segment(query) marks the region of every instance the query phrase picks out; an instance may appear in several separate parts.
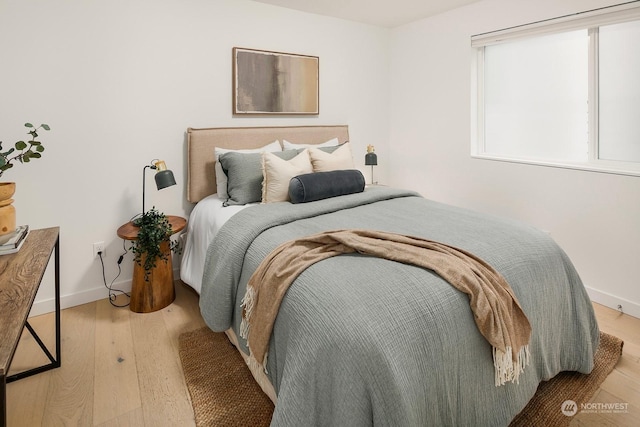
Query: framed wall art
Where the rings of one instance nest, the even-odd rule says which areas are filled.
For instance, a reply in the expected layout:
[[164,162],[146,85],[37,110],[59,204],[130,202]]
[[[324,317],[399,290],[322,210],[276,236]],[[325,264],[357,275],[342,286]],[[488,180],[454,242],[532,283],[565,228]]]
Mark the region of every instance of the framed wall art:
[[319,57],[233,47],[233,114],[302,115],[319,115]]

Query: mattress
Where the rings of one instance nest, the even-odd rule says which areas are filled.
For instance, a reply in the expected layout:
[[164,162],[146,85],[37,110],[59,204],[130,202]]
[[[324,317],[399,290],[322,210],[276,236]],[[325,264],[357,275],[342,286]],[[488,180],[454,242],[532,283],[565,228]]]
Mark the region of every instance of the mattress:
[[214,194],[203,198],[194,208],[189,218],[187,229],[185,244],[183,249],[180,267],[180,279],[199,293],[201,292],[202,279],[206,254],[208,248],[222,226],[234,215],[252,205],[229,206],[223,207],[224,200]]

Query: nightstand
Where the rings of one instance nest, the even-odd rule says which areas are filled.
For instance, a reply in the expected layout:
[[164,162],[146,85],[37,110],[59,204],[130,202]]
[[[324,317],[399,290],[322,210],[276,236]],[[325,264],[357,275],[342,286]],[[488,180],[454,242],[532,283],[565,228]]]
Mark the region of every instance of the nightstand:
[[[161,260],[157,262],[156,267],[149,272],[148,281],[144,281],[144,268],[136,263],[134,263],[134,268],[131,295],[130,310],[139,313],[146,313],[156,311],[164,308],[173,302],[175,298],[175,291],[173,275],[172,259],[169,241],[164,241],[160,247],[161,251],[167,255],[166,262]],[[136,240],[138,235],[138,228],[131,221],[118,228],[117,235],[121,238],[127,240]],[[186,226],[186,219],[176,216],[166,216],[171,226],[172,234],[182,231]]]

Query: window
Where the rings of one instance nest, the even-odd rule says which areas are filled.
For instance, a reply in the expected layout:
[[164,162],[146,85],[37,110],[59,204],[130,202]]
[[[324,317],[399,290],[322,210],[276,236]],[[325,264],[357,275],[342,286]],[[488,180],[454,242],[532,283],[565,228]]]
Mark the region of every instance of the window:
[[471,156],[476,157],[635,175],[640,175],[640,78],[640,8],[637,1],[626,4],[472,37],[472,46],[477,48],[476,66],[477,72],[476,92],[478,100]]

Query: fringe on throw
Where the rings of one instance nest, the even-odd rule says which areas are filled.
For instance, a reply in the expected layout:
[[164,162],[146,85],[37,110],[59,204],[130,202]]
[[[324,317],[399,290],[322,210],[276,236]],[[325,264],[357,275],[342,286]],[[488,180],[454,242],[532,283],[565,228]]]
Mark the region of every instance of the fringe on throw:
[[242,318],[240,328],[240,336],[245,339],[248,340],[249,329],[250,327],[248,320],[250,318],[255,302],[255,298],[256,294],[255,290],[251,287],[247,287],[245,295],[242,300],[241,305],[243,311]]
[[247,366],[249,367],[252,372],[258,372],[262,371],[266,374],[268,374],[267,365],[267,358],[268,354],[265,354],[265,356],[262,364],[259,363],[255,357],[251,354],[250,354],[246,361]]
[[[240,328],[240,336],[247,341],[247,346],[249,346],[248,336],[250,327],[248,319],[250,318],[255,302],[256,291],[251,287],[247,287],[246,293],[242,300],[241,305],[243,312]],[[268,374],[267,366],[268,352],[265,353],[262,364],[260,364],[251,352],[247,360],[247,364],[252,371],[257,371],[261,369]]]
[[511,347],[506,347],[506,351],[504,352],[494,347],[493,350],[493,356],[495,372],[495,386],[497,387],[503,385],[508,381],[519,384],[519,377],[522,372],[524,372],[524,368],[529,364],[530,360],[529,345],[524,345],[519,350],[515,361],[513,360]]

